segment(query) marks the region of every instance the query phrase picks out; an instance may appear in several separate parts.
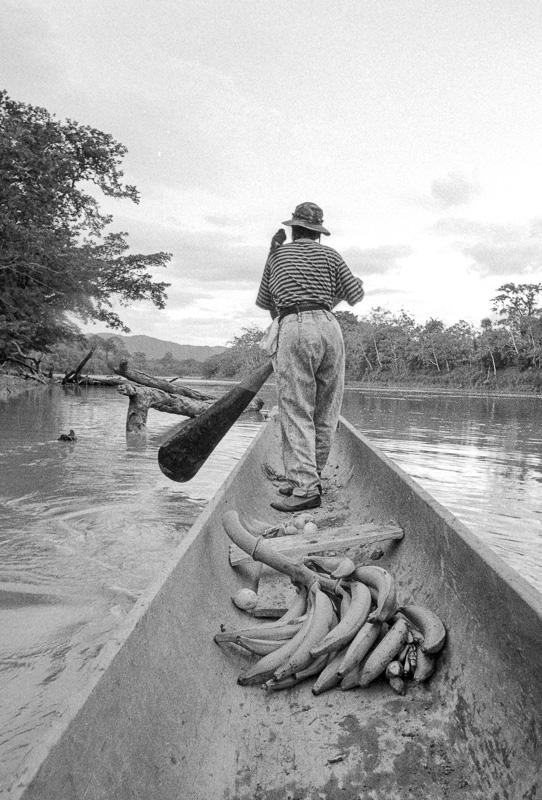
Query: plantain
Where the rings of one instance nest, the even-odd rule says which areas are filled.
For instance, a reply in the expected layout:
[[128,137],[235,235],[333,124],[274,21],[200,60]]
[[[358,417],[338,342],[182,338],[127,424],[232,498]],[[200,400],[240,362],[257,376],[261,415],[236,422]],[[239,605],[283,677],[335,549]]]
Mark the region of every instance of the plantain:
[[263,688],[267,691],[277,691],[293,687],[299,682],[294,674],[281,680],[277,680],[273,678],[268,680],[262,684]]
[[406,684],[402,677],[396,676],[392,676],[387,680],[392,689],[398,694],[403,695],[406,693]]
[[273,652],[264,656],[253,665],[239,675],[238,680],[238,685],[254,685],[261,684],[270,679],[277,668],[285,662],[295,651],[300,645],[309,630],[314,610],[314,605],[312,601],[313,590],[311,589],[309,593],[308,610],[307,617],[299,631],[290,639],[285,641],[283,645]]
[[347,557],[341,558],[338,564],[330,573],[331,577],[340,578],[348,577],[353,573],[356,568],[356,566],[352,560]]
[[418,648],[416,656],[417,657],[416,666],[414,672],[413,678],[416,683],[420,683],[426,681],[433,673],[435,669],[435,659],[426,653],[420,648]]
[[408,661],[410,672],[414,674],[417,664],[417,648],[414,644],[410,644],[407,653],[406,661]]
[[314,695],[318,695],[336,686],[340,683],[340,677],[338,672],[338,668],[344,655],[344,649],[334,654],[329,654],[329,659],[327,664],[320,673],[312,688],[312,692]]
[[423,637],[423,641],[421,644],[421,650],[428,654],[433,654],[439,652],[445,644],[446,632],[444,625],[439,617],[431,610],[424,606],[411,604],[403,606],[399,609],[400,613],[404,616],[413,627],[420,631]]
[[356,666],[353,668],[343,676],[340,682],[341,690],[344,691],[350,690],[359,687],[359,681],[360,667]]
[[355,580],[363,582],[365,584],[376,593],[376,609],[370,614],[368,618],[370,622],[384,622],[392,617],[396,610],[396,594],[395,581],[392,575],[388,571],[381,567],[373,565],[358,566],[352,574],[352,576]]
[[349,591],[342,587],[339,587],[338,594],[340,598],[339,609],[339,619],[342,619],[351,603],[351,595]]
[[404,647],[407,642],[408,632],[408,626],[406,621],[402,618],[398,618],[391,627],[382,639],[370,653],[361,668],[358,682],[361,687],[366,687],[380,675],[384,672],[390,661],[394,660]]
[[314,647],[311,652],[313,656],[338,650],[349,644],[366,621],[371,607],[371,597],[369,589],[362,582],[354,581],[351,585],[351,602],[340,622],[329,632],[321,642]]
[[345,675],[355,667],[360,665],[362,661],[379,638],[381,630],[381,624],[365,622],[348,646],[344,652],[343,658],[339,666],[339,676],[341,677]]
[[344,560],[339,556],[305,556],[303,559],[303,564],[308,567],[327,574],[331,574],[340,564]]
[[319,674],[326,665],[329,655],[325,654],[314,659],[307,667],[300,671],[279,680],[272,678],[264,684],[264,688],[271,691],[275,691],[292,687],[304,681],[308,678]]
[[316,583],[314,590],[314,602],[313,611],[306,635],[295,650],[291,654],[274,672],[274,677],[278,680],[305,669],[312,661],[314,656],[321,654],[313,652],[314,647],[325,637],[332,627],[336,619],[332,602]]
[[[304,587],[296,593],[297,594],[289,609],[279,618],[269,622],[262,622],[258,624],[232,631],[221,632],[214,635],[214,639],[215,643],[234,642],[237,636],[254,636],[257,638],[290,638],[296,633],[299,628],[289,626],[304,622],[307,606],[307,592]],[[281,636],[280,630],[283,630],[283,635]]]
[[303,616],[307,612],[308,593],[305,587],[296,587],[297,592],[292,604],[282,616],[272,622],[262,624],[277,625],[284,624]]
[[306,668],[295,673],[296,678],[300,681],[304,680],[315,675],[319,675],[326,666],[331,655],[326,653],[316,657]]
[[296,622],[286,623],[280,626],[275,626],[271,627],[265,626],[253,626],[233,631],[215,634],[214,639],[215,643],[231,642],[235,642],[238,637],[244,637],[260,639],[266,639],[270,641],[283,641],[291,638],[299,631],[305,619],[301,619]]
[[403,675],[403,666],[400,661],[394,660],[389,663],[386,668],[385,672],[386,678],[401,678]]
[[259,639],[243,636],[237,636],[234,643],[256,655],[263,656],[273,652],[281,646],[283,642],[279,640]]

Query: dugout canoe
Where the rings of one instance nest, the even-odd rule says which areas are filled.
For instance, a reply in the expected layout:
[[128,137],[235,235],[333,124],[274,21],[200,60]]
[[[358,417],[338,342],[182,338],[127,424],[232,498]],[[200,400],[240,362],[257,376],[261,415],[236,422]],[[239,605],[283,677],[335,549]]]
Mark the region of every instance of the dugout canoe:
[[221,624],[235,626],[247,617],[232,606],[230,595],[255,577],[252,563],[232,568],[221,515],[235,509],[248,526],[252,519],[272,523],[281,515],[268,508],[277,491],[263,465],[279,468],[277,422],[269,420],[186,537],[173,562],[136,606],[101,654],[86,694],[74,699],[15,778],[9,797],[27,800],[267,800],[444,799],[534,800],[541,797],[542,711],[542,606],[540,594],[487,548],[470,531],[342,419],[324,479],[324,504],[317,514],[330,525],[387,524],[391,520],[403,529],[405,538],[384,544],[380,563],[395,574],[400,601],[426,603],[443,618],[449,635],[437,671],[428,684],[410,687],[405,696],[394,695],[384,681],[349,692],[336,690],[314,697],[309,684],[270,694],[259,688],[238,686],[236,678],[248,659],[232,647],[219,647],[212,641]]

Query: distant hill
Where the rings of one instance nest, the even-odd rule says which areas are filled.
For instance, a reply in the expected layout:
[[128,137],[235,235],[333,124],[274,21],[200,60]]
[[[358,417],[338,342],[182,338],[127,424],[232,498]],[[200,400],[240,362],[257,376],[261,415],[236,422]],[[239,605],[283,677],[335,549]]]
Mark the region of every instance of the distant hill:
[[[158,359],[163,357],[167,352],[171,352],[172,356],[178,360],[193,359],[197,361],[203,362],[214,355],[224,352],[227,348],[220,346],[207,346],[185,345],[144,335],[130,335],[124,336],[116,335],[113,337],[120,340],[131,354],[138,352],[142,352],[150,359]],[[111,334],[98,334],[111,339]]]

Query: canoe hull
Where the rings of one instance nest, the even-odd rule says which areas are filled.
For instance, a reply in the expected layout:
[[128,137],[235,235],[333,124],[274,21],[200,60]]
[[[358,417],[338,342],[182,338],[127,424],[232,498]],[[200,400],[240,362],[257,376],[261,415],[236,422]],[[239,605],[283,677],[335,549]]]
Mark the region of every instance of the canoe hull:
[[102,655],[88,696],[75,699],[41,751],[32,754],[14,784],[10,797],[37,800],[126,800],[136,798],[203,800],[271,800],[289,797],[352,800],[359,797],[382,798],[488,798],[507,800],[538,797],[542,724],[542,681],[538,667],[542,642],[540,595],[487,550],[470,532],[342,420],[326,472],[325,501],[340,522],[393,518],[406,531],[403,541],[389,544],[380,563],[395,573],[401,602],[427,603],[444,619],[449,636],[436,673],[427,685],[411,687],[405,697],[394,695],[384,682],[350,692],[333,691],[314,698],[308,685],[269,695],[260,688],[237,686],[237,675],[251,659],[232,646],[218,647],[212,640],[221,623],[231,626],[247,618],[231,606],[231,593],[254,578],[253,565],[234,571],[227,562],[228,542],[220,522],[223,512],[234,508],[245,521],[276,519],[268,504],[277,492],[261,472],[264,461],[279,470],[276,422],[270,421],[186,538],[175,561],[140,602]]

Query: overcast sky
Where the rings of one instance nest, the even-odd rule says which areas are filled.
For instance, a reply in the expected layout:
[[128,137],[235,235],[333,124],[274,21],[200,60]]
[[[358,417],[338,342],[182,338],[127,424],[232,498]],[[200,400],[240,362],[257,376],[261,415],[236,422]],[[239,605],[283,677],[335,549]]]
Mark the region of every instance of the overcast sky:
[[352,310],[361,317],[377,306],[411,313],[420,323],[434,316],[451,324],[463,318],[475,324],[491,313],[490,301],[502,283],[542,281],[542,2],[535,0],[191,0],[0,0],[2,15],[0,46],[1,83],[13,99],[45,107],[62,119],[68,117],[110,133],[128,148],[124,174],[141,192],[141,203],[104,201],[103,208],[115,214],[111,230],[127,230],[133,251],[173,253],[169,267],[156,276],[172,283],[165,312],[143,303],[122,313],[133,332],[189,344],[224,344],[248,325],[267,326],[268,317],[253,305],[271,236],[299,202],[309,200],[323,206],[325,224],[333,234],[324,241],[341,252],[354,273],[363,278],[367,297]]

